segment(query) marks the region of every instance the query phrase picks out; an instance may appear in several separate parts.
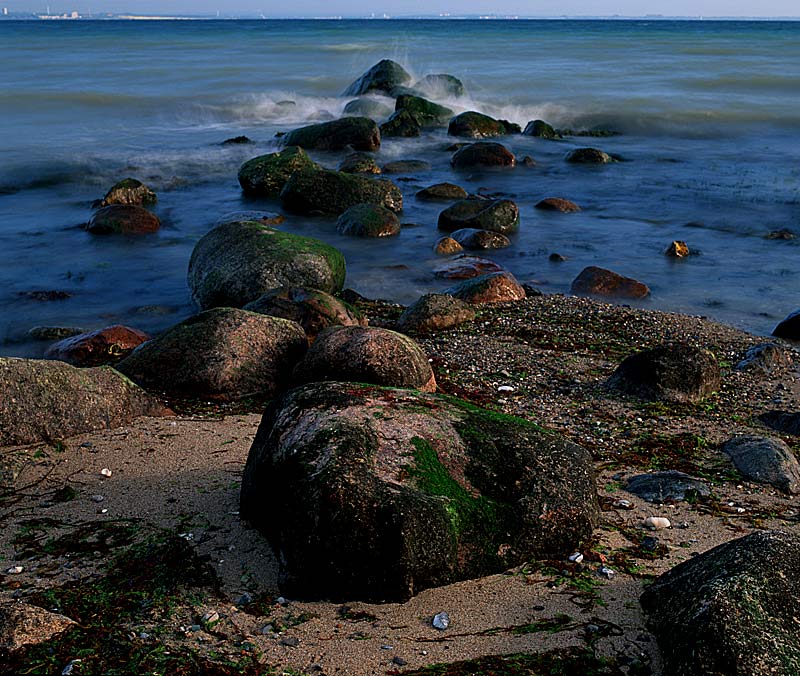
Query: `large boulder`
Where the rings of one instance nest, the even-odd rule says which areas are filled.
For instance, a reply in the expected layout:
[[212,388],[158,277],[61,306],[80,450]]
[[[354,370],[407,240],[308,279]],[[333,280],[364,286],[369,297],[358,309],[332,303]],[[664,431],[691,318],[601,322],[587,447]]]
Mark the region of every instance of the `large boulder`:
[[720,367],[714,354],[707,350],[684,343],[672,342],[638,352],[625,358],[606,382],[607,387],[650,401],[664,401],[682,403],[697,403],[721,388]]
[[672,470],[636,475],[630,478],[626,485],[625,490],[649,502],[656,503],[662,503],[677,502],[700,497],[706,497],[710,495],[710,489],[700,480],[680,471]]
[[501,144],[492,142],[479,142],[472,144],[466,145],[458,149],[451,158],[451,166],[456,169],[467,169],[478,167],[513,168],[516,164],[516,159],[513,153]]
[[440,213],[438,220],[438,228],[445,231],[450,232],[464,228],[473,228],[491,231],[506,235],[517,232],[519,224],[519,209],[513,201],[506,199],[489,200],[479,199],[467,199],[455,203]]
[[251,196],[262,197],[273,197],[278,196],[288,180],[295,172],[316,170],[321,168],[305,152],[302,148],[295,146],[289,146],[278,152],[256,157],[244,163],[238,171],[238,180],[244,193]]
[[161,225],[157,216],[141,206],[122,204],[112,204],[96,211],[84,228],[92,234],[135,234],[133,235],[152,233],[158,231]]
[[156,338],[145,343],[118,364],[116,368],[144,388],[181,397],[231,401],[252,396],[270,397],[288,385],[292,368],[301,359],[307,348],[307,340],[303,329],[296,322],[234,308],[215,308],[196,315],[172,327]]
[[99,207],[103,207],[115,204],[146,206],[154,205],[157,201],[157,195],[153,190],[139,180],[132,178],[125,178],[118,182],[110,188],[98,205]]
[[395,326],[395,330],[408,334],[428,334],[454,327],[476,318],[476,312],[471,305],[459,299],[447,294],[426,294],[409,306],[397,320]]
[[384,59],[373,66],[355,81],[343,92],[343,96],[358,96],[373,91],[388,93],[395,87],[408,84],[412,78],[401,65],[391,60]]
[[347,117],[304,127],[292,131],[285,135],[282,140],[285,145],[310,149],[336,151],[350,147],[355,150],[366,151],[373,151],[380,148],[380,133],[377,125],[374,120],[366,117]]
[[464,95],[465,89],[462,81],[454,76],[447,74],[429,74],[414,84],[413,88],[421,91],[434,98],[445,98],[460,97]]
[[732,438],[723,444],[721,450],[730,457],[736,468],[746,479],[771,485],[786,493],[795,494],[800,493],[800,464],[789,446],[780,439],[750,435],[745,435]]
[[348,326],[344,327],[332,327],[321,332],[294,373],[295,380],[302,383],[331,380],[362,382],[388,386],[412,388],[428,391],[436,391],[436,382],[426,355],[415,341],[397,332],[377,327]]
[[650,628],[656,636],[664,662],[664,676],[763,676],[767,674],[800,674],[800,634],[797,627],[797,609],[800,604],[800,589],[797,584],[800,573],[800,539],[799,535],[776,531],[754,533],[714,548],[669,570],[644,590],[640,600]]
[[391,210],[376,204],[360,204],[352,207],[340,215],[337,221],[337,229],[340,234],[365,238],[379,238],[399,235],[401,228],[400,223],[396,214]]
[[341,290],[345,277],[345,263],[343,255],[336,249],[318,240],[280,231],[256,221],[235,221],[219,225],[204,236],[195,246],[189,264],[188,281],[193,300],[202,310],[219,306],[240,307],[256,299],[267,291],[283,286],[304,286],[330,292]]
[[402,209],[403,203],[401,190],[389,179],[372,179],[365,176],[349,174],[335,171],[324,170],[309,172],[295,173],[286,184],[280,195],[282,202],[288,210],[303,214],[324,214],[339,215],[356,204],[371,203],[380,205],[399,213]]
[[478,304],[517,301],[527,298],[525,290],[511,273],[506,271],[498,271],[468,279],[453,287],[446,289],[446,293],[473,305]]
[[642,282],[619,274],[613,271],[595,266],[588,266],[572,281],[571,292],[577,295],[589,295],[636,299],[646,298],[650,293],[650,289]]
[[503,120],[497,120],[489,116],[473,111],[467,111],[452,118],[448,126],[448,135],[471,138],[486,138],[521,132],[519,127]]
[[452,117],[454,113],[451,109],[440,105],[421,97],[412,95],[400,95],[396,100],[395,111],[405,111],[413,116],[418,122],[421,127],[432,127],[445,126]]
[[772,335],[778,337],[790,340],[796,341],[800,340],[800,309],[791,313],[778,324],[773,330]]
[[412,138],[421,136],[422,126],[420,122],[411,112],[404,110],[400,110],[392,114],[380,127],[380,132],[383,137],[391,137]]
[[106,365],[116,363],[139,345],[150,339],[149,335],[139,330],[121,325],[114,325],[108,327],[66,338],[55,343],[47,350],[45,357],[49,359],[57,359],[81,367]]
[[166,410],[158,401],[110,367],[80,369],[60,361],[35,360],[0,357],[0,446],[23,444],[59,439],[90,431],[121,426],[140,416],[161,416]]
[[800,436],[800,411],[791,411],[771,410],[763,413],[758,416],[759,420],[769,427],[779,432],[793,435]]
[[294,389],[266,411],[246,463],[241,492],[240,513],[268,538],[284,568],[286,592],[303,597],[402,601],[427,588],[500,572],[537,557],[564,558],[590,537],[598,516],[591,454],[579,446],[528,421],[479,408],[452,398],[350,383],[326,383]]

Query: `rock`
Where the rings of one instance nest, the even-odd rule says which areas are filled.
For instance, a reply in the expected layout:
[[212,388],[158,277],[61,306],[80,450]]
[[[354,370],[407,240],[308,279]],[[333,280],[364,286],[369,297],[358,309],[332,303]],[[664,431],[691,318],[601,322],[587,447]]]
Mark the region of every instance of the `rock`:
[[47,341],[60,340],[83,333],[85,330],[75,327],[39,326],[31,328],[27,332],[27,336],[33,340]]
[[508,247],[511,243],[509,239],[505,235],[491,231],[472,228],[463,228],[455,231],[451,233],[451,237],[460,244],[463,248],[471,250],[478,250],[499,249]]
[[658,530],[667,529],[671,527],[671,523],[669,519],[663,517],[659,517],[649,516],[644,521],[644,526],[651,530]]
[[[448,134],[452,136],[474,138],[486,138],[515,133],[514,128],[504,121],[497,120],[489,116],[473,111],[468,111],[458,115],[451,119],[448,128]],[[517,126],[516,130],[517,134],[519,130]]]
[[450,619],[449,614],[445,611],[441,611],[443,612],[438,613],[433,617],[432,622],[433,627],[442,631],[446,630],[450,625]]
[[590,164],[606,164],[615,161],[609,154],[595,148],[577,148],[567,154],[566,161],[571,163]]
[[131,178],[126,178],[117,183],[105,194],[104,198],[100,201],[99,206],[104,207],[115,204],[141,206],[150,206],[156,204],[157,200],[157,196],[154,191],[137,179]]
[[221,306],[240,307],[256,299],[267,291],[283,286],[302,286],[332,292],[341,290],[345,277],[345,260],[340,252],[321,241],[276,230],[255,221],[234,221],[217,226],[204,236],[195,247],[189,263],[188,282],[193,300],[202,309]]
[[567,260],[567,258],[561,254],[557,253],[558,252],[553,252],[548,256],[548,260],[552,262],[563,262]]
[[525,135],[546,139],[553,140],[562,138],[561,134],[556,131],[551,125],[539,119],[528,122],[522,134]]
[[451,328],[475,319],[476,315],[475,310],[466,302],[447,294],[426,294],[406,309],[396,322],[395,329],[405,334],[428,334]]
[[142,206],[115,204],[98,209],[84,228],[92,234],[144,234],[155,232],[160,229],[160,219]]
[[350,147],[355,150],[366,151],[374,151],[379,149],[381,144],[379,128],[373,119],[365,117],[347,117],[308,126],[291,131],[282,138],[283,144],[287,146],[298,146],[305,149],[310,149],[334,151]]
[[800,464],[787,444],[779,439],[749,435],[733,437],[722,445],[721,450],[730,457],[737,470],[747,479],[761,483],[766,483],[786,493],[795,494],[800,492]]
[[772,240],[792,240],[796,238],[796,234],[792,231],[788,229],[779,229],[781,230],[772,231],[765,235],[765,239]]
[[372,156],[364,153],[353,153],[344,158],[338,167],[338,171],[346,173],[357,174],[380,174],[381,170]]
[[347,303],[319,290],[297,287],[280,287],[264,294],[254,301],[244,306],[244,310],[286,319],[296,322],[303,328],[310,343],[315,339],[319,332],[330,326],[343,325],[367,325],[367,320],[359,311]]
[[690,252],[688,247],[684,241],[674,240],[667,248],[664,252],[665,255],[672,257],[680,258],[688,256]]
[[273,197],[278,195],[293,174],[298,171],[305,171],[316,170],[320,168],[305,152],[302,148],[291,146],[277,152],[256,157],[244,163],[238,171],[238,180],[244,193],[250,196],[259,197]]
[[536,203],[535,208],[548,211],[555,211],[563,213],[572,213],[581,211],[581,209],[578,205],[571,201],[563,198],[546,198]]
[[477,167],[513,168],[516,164],[516,157],[502,144],[490,142],[478,142],[473,144],[465,145],[454,153],[450,163],[456,169],[467,169]]
[[114,325],[105,328],[64,339],[52,345],[45,353],[45,357],[49,359],[56,359],[81,367],[106,365],[115,363],[125,356],[142,343],[150,339],[149,335],[136,329],[120,325]]
[[421,91],[435,98],[460,97],[464,95],[465,91],[463,83],[457,78],[448,74],[429,74],[416,83],[413,88]]
[[758,416],[759,420],[769,427],[779,432],[793,435],[800,436],[800,412],[790,412],[774,410],[763,413]]
[[685,676],[727,675],[748,676],[800,673],[800,635],[797,630],[797,609],[800,599],[796,581],[800,572],[800,539],[797,535],[776,531],[760,531],[721,545],[676,566],[658,578],[646,588],[640,599],[650,628],[656,636],[664,662],[664,673]]
[[562,558],[588,539],[598,518],[591,454],[575,444],[528,421],[488,411],[453,398],[342,382],[317,384],[292,390],[266,412],[245,466],[241,492],[241,514],[266,536],[286,570],[286,587],[311,598],[403,601],[427,588],[503,571],[537,557]]
[[244,135],[240,135],[235,137],[229,138],[224,140],[220,145],[226,146],[235,145],[247,145],[255,143],[250,138]]
[[422,127],[419,121],[414,115],[407,111],[403,110],[392,114],[387,121],[380,126],[380,132],[383,137],[398,137],[411,138],[420,136]]
[[545,295],[541,290],[529,284],[526,283],[521,285],[525,293],[527,298],[541,297]]
[[405,111],[413,116],[417,121],[421,127],[436,127],[446,125],[455,112],[451,109],[440,105],[418,96],[410,95],[401,95],[396,98],[395,112]]
[[0,446],[17,445],[64,438],[89,431],[111,428],[127,424],[139,416],[159,416],[164,414],[165,408],[154,398],[109,367],[80,369],[59,361],[33,360],[13,358],[0,358]]
[[469,279],[444,291],[446,293],[472,304],[495,303],[522,300],[526,298],[525,291],[512,274],[506,271],[500,271]]
[[615,272],[595,266],[588,266],[582,270],[572,283],[570,292],[576,295],[591,295],[638,299],[647,297],[650,293],[650,289],[644,284],[634,279],[623,276]]
[[21,291],[17,293],[18,297],[39,302],[61,301],[73,297],[72,293],[61,290],[46,290],[39,289],[33,290]]
[[397,212],[402,211],[403,202],[401,190],[388,179],[375,179],[333,171],[324,170],[294,174],[279,195],[286,209],[302,214],[326,214],[339,215],[355,204],[367,203],[377,204]]
[[384,207],[374,204],[360,204],[351,207],[339,216],[337,220],[337,229],[340,234],[365,238],[375,238],[399,235],[401,227],[397,215],[392,211]]
[[371,91],[388,92],[398,85],[404,85],[410,82],[412,78],[399,63],[386,59],[384,59],[373,66],[355,81],[343,92],[343,96],[359,96]]
[[455,280],[460,280],[473,278],[488,273],[498,272],[504,269],[495,262],[474,256],[462,255],[450,260],[434,269],[434,276],[441,278]]
[[425,391],[436,391],[436,382],[427,357],[416,342],[404,335],[387,329],[375,327],[350,326],[346,327],[332,327],[321,332],[303,360],[296,367],[293,376],[296,382],[304,383],[330,380],[349,381],[387,386],[419,389]]
[[660,504],[670,502],[684,501],[688,498],[706,497],[710,495],[710,490],[702,481],[682,472],[671,470],[637,475],[628,480],[625,490],[649,502]]
[[767,376],[771,375],[774,371],[780,368],[790,366],[793,362],[791,355],[783,346],[777,343],[763,343],[758,345],[750,347],[746,352],[745,357],[736,365],[736,370],[753,373],[755,372]]
[[369,98],[359,98],[351,101],[346,104],[343,110],[343,115],[370,118],[377,121],[388,118],[393,112],[391,107],[378,100]]
[[49,642],[57,635],[75,626],[75,622],[67,617],[27,603],[11,601],[0,602],[0,651],[15,651],[26,645],[36,645]]
[[518,163],[519,165],[524,166],[530,168],[537,166],[536,160],[528,155],[524,155]]
[[513,201],[506,199],[493,200],[473,199],[467,199],[455,203],[440,213],[438,220],[438,228],[450,232],[464,228],[474,228],[486,230],[506,235],[516,232],[519,226],[519,209]]
[[445,182],[432,185],[417,192],[416,195],[417,199],[426,200],[438,200],[449,201],[467,199],[468,193],[462,188],[454,184]]
[[674,342],[663,344],[651,349],[644,350],[627,357],[618,367],[606,382],[607,387],[650,401],[663,401],[683,403],[696,403],[718,390],[721,385],[720,369],[715,356],[710,351],[683,343]]
[[776,326],[772,333],[773,336],[795,341],[800,340],[800,310],[791,313]]
[[455,254],[463,251],[463,247],[456,240],[451,237],[443,237],[438,240],[434,246],[434,252],[438,255],[447,256]]
[[426,172],[431,170],[431,164],[428,162],[420,160],[401,160],[386,163],[382,169],[385,174],[411,174],[421,172]]
[[200,313],[172,327],[156,338],[145,343],[118,364],[116,368],[142,387],[182,397],[231,401],[252,396],[270,397],[287,385],[292,368],[302,357],[307,347],[307,340],[303,329],[295,322],[234,308],[214,308]]

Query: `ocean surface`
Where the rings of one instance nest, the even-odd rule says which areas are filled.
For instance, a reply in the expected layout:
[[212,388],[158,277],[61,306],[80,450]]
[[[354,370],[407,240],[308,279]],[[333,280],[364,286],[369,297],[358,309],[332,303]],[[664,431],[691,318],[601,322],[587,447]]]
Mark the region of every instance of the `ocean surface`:
[[[240,213],[278,212],[279,202],[243,199],[236,176],[243,161],[278,148],[275,133],[338,116],[349,99],[340,95],[350,82],[383,57],[399,61],[417,78],[429,73],[453,73],[467,86],[465,98],[438,100],[457,111],[472,109],[521,124],[540,117],[558,128],[615,130],[619,136],[552,142],[518,135],[500,139],[519,156],[532,155],[537,166],[493,173],[454,175],[449,166],[446,130],[432,131],[417,139],[386,139],[377,157],[379,164],[398,159],[427,159],[433,169],[398,178],[406,200],[402,221],[413,224],[392,240],[364,241],[337,235],[334,218],[289,216],[280,228],[329,241],[346,253],[349,286],[364,295],[406,302],[451,284],[435,277],[438,204],[417,202],[416,190],[447,179],[471,191],[508,195],[521,206],[521,227],[510,248],[485,254],[546,293],[568,293],[572,279],[588,264],[606,267],[648,283],[653,295],[640,306],[705,315],[763,335],[800,304],[800,240],[767,239],[770,232],[789,228],[800,236],[800,22],[546,21],[260,21],[4,21],[0,28],[0,354],[39,356],[48,346],[26,335],[35,326],[99,327],[120,322],[154,333],[194,313],[185,278],[193,244],[216,224]],[[91,204],[119,179],[136,176],[159,193],[160,233],[136,237],[90,235],[82,227],[92,214]],[[563,161],[568,150],[591,144],[626,160],[602,167],[576,167]],[[570,198],[584,209],[578,214],[548,214],[533,208],[541,198]],[[674,239],[684,240],[696,255],[676,261],[662,254]],[[35,291],[64,291],[70,298],[37,301]],[[220,142],[244,133],[254,145],[224,146]],[[336,167],[342,155],[311,153],[325,165]],[[562,263],[548,261],[554,251],[566,257]]]

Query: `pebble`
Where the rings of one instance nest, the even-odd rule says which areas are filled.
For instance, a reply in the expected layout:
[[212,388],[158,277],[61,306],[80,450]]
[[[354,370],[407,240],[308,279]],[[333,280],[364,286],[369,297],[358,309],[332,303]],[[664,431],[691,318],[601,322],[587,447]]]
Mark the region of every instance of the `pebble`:
[[103,495],[93,495],[92,497],[91,495],[91,500],[96,503],[100,503],[104,501],[104,499],[105,499]]
[[[249,592],[245,592],[236,600],[236,605],[243,606],[250,605],[253,601],[253,596]],[[228,551],[231,551],[230,547]]]
[[602,566],[597,570],[600,575],[610,579],[616,574],[616,571],[606,566]]
[[24,568],[25,567],[19,566],[14,566],[12,567],[11,567],[6,570],[6,574],[18,574],[23,572]]
[[398,666],[405,666],[409,663],[408,662],[402,658],[398,656],[394,656],[392,660],[393,664],[397,665]]
[[568,557],[568,561],[576,563],[581,563],[584,559],[584,558],[583,554],[579,552],[575,552]]
[[671,527],[671,523],[668,518],[660,517],[656,517],[650,516],[645,519],[644,524],[645,527],[652,530],[657,530],[669,528]]
[[201,620],[203,624],[212,624],[218,622],[220,619],[219,613],[216,611],[207,611],[203,616]]
[[285,637],[280,640],[280,644],[284,646],[291,647],[295,647],[299,646],[300,642],[299,638],[293,637]]
[[450,617],[446,611],[442,611],[434,616],[432,623],[433,627],[443,631],[449,627],[450,623]]
[[287,600],[284,597],[280,596],[275,600],[276,604],[277,604],[282,606],[287,604]]
[[499,392],[514,392],[515,390],[516,389],[512,386],[506,385],[502,385],[497,388],[498,393]]
[[61,672],[61,676],[69,676],[72,674],[75,667],[78,664],[83,660],[79,659],[73,659],[65,666]]
[[633,509],[633,505],[632,502],[626,499],[619,499],[613,502],[613,507],[621,509]]
[[105,477],[111,477],[112,475],[112,470],[111,470],[107,468],[104,468],[100,470],[100,474]]

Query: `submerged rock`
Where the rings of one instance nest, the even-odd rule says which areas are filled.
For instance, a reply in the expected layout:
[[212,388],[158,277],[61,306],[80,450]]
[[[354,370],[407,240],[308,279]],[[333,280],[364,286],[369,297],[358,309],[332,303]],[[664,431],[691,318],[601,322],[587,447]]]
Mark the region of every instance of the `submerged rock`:
[[490,260],[465,254],[457,257],[435,268],[434,273],[436,277],[447,279],[456,280],[468,279],[489,273],[501,271],[504,270],[500,265]]
[[555,211],[563,213],[572,213],[581,211],[581,209],[578,205],[571,201],[563,198],[545,198],[536,204],[534,208],[547,211]]
[[156,204],[157,200],[157,195],[153,190],[139,180],[132,178],[126,178],[113,185],[99,203],[98,207],[103,207],[115,204],[142,206],[150,206]]
[[474,228],[496,232],[506,235],[517,232],[519,224],[519,209],[513,201],[507,199],[497,200],[467,199],[455,203],[440,213],[438,220],[438,228],[450,232],[464,228]]
[[464,189],[457,185],[445,182],[432,185],[417,192],[416,197],[423,200],[435,200],[450,201],[466,199],[468,194]]
[[428,334],[454,327],[474,319],[476,315],[475,310],[466,302],[447,294],[426,294],[406,309],[398,319],[395,326],[396,330],[408,334]]
[[361,204],[351,207],[340,215],[337,221],[337,229],[340,234],[365,238],[376,238],[394,236],[399,235],[401,227],[397,215],[392,211],[384,207],[373,204]]
[[688,247],[684,241],[674,240],[667,248],[664,252],[665,255],[676,258],[682,258],[688,256],[690,252]]
[[46,358],[60,360],[81,367],[106,365],[115,363],[124,357],[139,345],[150,339],[149,335],[139,330],[121,325],[114,325],[108,327],[66,338],[52,345],[45,353]]
[[522,133],[524,135],[542,138],[552,140],[561,139],[562,135],[549,124],[542,120],[537,120],[529,121]]
[[302,148],[295,146],[289,146],[278,152],[256,157],[244,163],[238,171],[238,180],[244,193],[250,196],[261,197],[273,197],[279,194],[294,172],[316,170],[321,167],[309,157]]
[[566,161],[571,163],[586,164],[606,164],[615,161],[608,153],[595,148],[586,148],[579,148],[569,152],[566,157]]
[[367,203],[377,204],[397,212],[402,210],[403,202],[402,193],[394,183],[387,179],[372,179],[365,176],[347,174],[342,172],[324,170],[294,174],[281,192],[281,201],[288,210],[303,214],[328,214],[337,215],[358,204]]
[[487,138],[521,132],[519,126],[473,111],[467,111],[451,119],[448,128],[448,135],[472,138]]
[[382,167],[382,171],[387,174],[411,174],[430,171],[432,167],[429,162],[422,160],[398,160],[386,164]]
[[457,230],[451,233],[451,237],[456,241],[464,248],[470,250],[485,250],[507,248],[511,243],[510,239],[502,234],[486,230],[471,228],[466,228]]
[[632,278],[626,277],[610,270],[594,266],[587,266],[573,281],[571,287],[571,293],[578,295],[591,295],[638,299],[647,297],[650,293],[650,289],[644,284]]
[[160,229],[161,223],[157,216],[141,206],[121,204],[114,204],[99,209],[85,226],[86,230],[93,234],[144,234],[156,232]]
[[731,438],[723,444],[721,450],[730,457],[737,470],[747,479],[771,485],[786,493],[795,494],[800,492],[800,464],[788,445],[780,439],[748,435]]
[[466,169],[478,167],[512,168],[516,166],[516,159],[513,153],[501,144],[490,142],[479,142],[472,144],[466,145],[456,151],[451,159],[451,166],[456,169]]
[[363,74],[343,92],[343,96],[357,96],[365,94],[371,91],[376,91],[388,93],[395,87],[410,83],[412,78],[404,68],[396,62],[388,59],[383,59]]
[[363,117],[347,117],[304,127],[294,130],[285,135],[282,140],[285,146],[298,146],[306,149],[327,150],[331,151],[340,150],[350,147],[355,150],[366,151],[374,151],[379,149],[381,144],[379,128],[373,119]]

